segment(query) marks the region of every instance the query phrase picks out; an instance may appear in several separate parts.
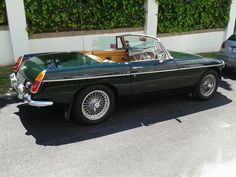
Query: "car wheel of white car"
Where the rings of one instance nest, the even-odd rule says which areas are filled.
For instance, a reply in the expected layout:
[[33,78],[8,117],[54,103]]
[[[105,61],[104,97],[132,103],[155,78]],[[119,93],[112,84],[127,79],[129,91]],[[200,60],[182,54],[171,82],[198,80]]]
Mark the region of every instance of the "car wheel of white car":
[[196,97],[201,100],[207,100],[211,99],[214,95],[218,87],[219,79],[218,73],[214,70],[208,70],[208,71],[204,73],[199,82],[196,89]]
[[95,85],[97,86],[92,86],[86,89],[81,92],[76,96],[73,110],[76,120],[80,123],[91,124],[95,124],[101,122],[107,118],[113,110],[115,102],[115,98],[113,93],[111,89],[105,86],[101,85]]

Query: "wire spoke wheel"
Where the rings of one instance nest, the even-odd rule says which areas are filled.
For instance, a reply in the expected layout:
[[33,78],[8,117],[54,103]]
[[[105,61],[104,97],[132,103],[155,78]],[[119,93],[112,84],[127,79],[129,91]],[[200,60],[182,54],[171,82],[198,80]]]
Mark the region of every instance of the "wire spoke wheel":
[[101,90],[94,90],[86,95],[83,100],[81,105],[81,109],[83,114],[87,119],[92,120],[98,120],[102,118],[105,116],[109,109],[110,105],[110,99],[107,93]]
[[200,87],[200,92],[203,96],[207,97],[213,94],[216,87],[216,79],[214,75],[212,74],[208,74],[210,75],[207,75],[202,79]]

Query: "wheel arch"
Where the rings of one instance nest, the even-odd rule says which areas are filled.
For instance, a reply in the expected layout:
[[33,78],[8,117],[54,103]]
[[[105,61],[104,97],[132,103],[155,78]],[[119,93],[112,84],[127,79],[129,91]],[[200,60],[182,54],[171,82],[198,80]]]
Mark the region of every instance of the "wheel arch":
[[73,104],[77,95],[79,94],[84,90],[90,87],[98,85],[98,86],[102,86],[100,85],[108,87],[114,94],[116,100],[118,98],[119,94],[117,89],[114,85],[106,83],[97,83],[95,84],[90,84],[82,87],[76,91],[74,95],[71,103]]
[[210,68],[206,68],[202,73],[198,80],[198,84],[199,83],[203,75],[207,72],[211,70],[215,71],[217,74],[220,80],[221,78],[221,70],[219,68],[215,67],[208,67]]
[[[212,67],[208,69],[207,68],[206,72],[211,69],[217,72],[219,79],[221,79],[221,70],[217,67]],[[204,71],[204,73],[205,73],[205,72]]]

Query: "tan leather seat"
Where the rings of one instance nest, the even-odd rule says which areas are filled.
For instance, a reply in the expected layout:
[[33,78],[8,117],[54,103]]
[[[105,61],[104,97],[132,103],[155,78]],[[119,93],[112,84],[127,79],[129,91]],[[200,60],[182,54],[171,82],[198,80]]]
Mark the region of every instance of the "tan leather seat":
[[95,55],[90,54],[86,54],[87,56],[98,62],[104,62],[101,58]]

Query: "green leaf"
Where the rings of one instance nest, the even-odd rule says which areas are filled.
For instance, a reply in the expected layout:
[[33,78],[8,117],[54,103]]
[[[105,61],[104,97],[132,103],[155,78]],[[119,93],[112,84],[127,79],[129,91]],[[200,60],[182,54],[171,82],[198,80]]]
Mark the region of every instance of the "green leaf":
[[103,1],[86,0],[88,1],[80,0],[24,0],[25,5],[27,22],[30,33],[36,33],[52,31],[57,31],[80,30],[105,29],[110,29],[120,27],[131,27],[129,26],[141,27],[144,25],[145,19],[145,14],[143,6],[145,0],[121,0],[101,0]]
[[229,18],[230,8],[232,0],[192,0],[187,2],[186,0],[158,0],[159,5],[158,20],[158,32],[160,33],[177,32],[181,32],[197,30],[215,28],[223,28],[227,25]]

